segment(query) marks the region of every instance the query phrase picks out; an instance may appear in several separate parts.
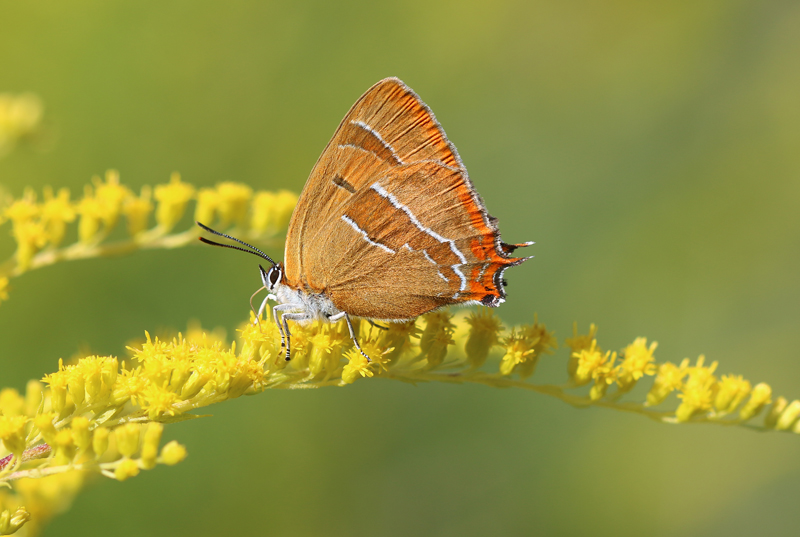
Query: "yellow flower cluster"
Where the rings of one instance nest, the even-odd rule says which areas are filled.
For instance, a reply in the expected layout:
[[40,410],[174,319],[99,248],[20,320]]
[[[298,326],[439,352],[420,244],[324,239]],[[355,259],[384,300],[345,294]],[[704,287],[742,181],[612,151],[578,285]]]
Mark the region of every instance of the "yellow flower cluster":
[[578,335],[577,326],[573,327],[573,338],[569,338],[565,341],[572,351],[568,367],[568,373],[575,386],[582,386],[594,382],[589,394],[591,400],[595,401],[604,397],[610,385],[617,384],[618,394],[623,394],[631,390],[642,377],[655,374],[655,361],[653,354],[658,344],[654,342],[648,346],[646,338],[638,338],[619,353],[610,351],[603,352],[598,345],[595,337],[597,329],[595,325],[591,325],[588,335]]
[[[0,302],[7,299],[8,277],[61,260],[84,258],[122,253],[141,248],[174,248],[193,242],[200,232],[192,226],[185,233],[173,233],[173,229],[181,222],[191,201],[196,200],[194,219],[209,225],[217,225],[226,228],[236,225],[236,233],[254,241],[272,238],[286,228],[298,196],[290,192],[255,192],[246,185],[225,181],[212,188],[197,189],[192,185],[182,181],[179,174],[174,173],[167,184],[143,187],[138,195],[121,183],[119,172],[110,169],[103,179],[96,177],[84,189],[83,198],[71,201],[69,189],[62,189],[57,192],[45,187],[41,201],[33,190],[27,189],[20,198],[10,200],[0,206],[0,224],[9,221],[17,249],[12,259],[0,265]],[[111,243],[107,240],[121,218],[126,219],[128,239]],[[77,220],[77,240],[75,244],[61,247],[70,225]],[[151,217],[156,225],[150,227]]]
[[[63,505],[79,490],[83,477],[78,470],[94,472],[122,481],[158,464],[174,464],[186,457],[186,449],[172,441],[159,449],[164,424],[196,417],[191,410],[272,388],[294,389],[327,386],[345,386],[361,379],[376,377],[414,382],[476,383],[499,387],[518,387],[557,397],[573,405],[623,408],[669,424],[690,421],[743,424],[772,404],[762,425],[755,428],[800,432],[800,402],[778,397],[773,404],[771,389],[764,383],[754,386],[737,375],[716,376],[717,362],[707,365],[702,356],[691,366],[688,359],[678,364],[655,361],[656,343],[639,337],[617,353],[599,348],[594,324],[586,335],[575,333],[564,342],[572,350],[567,364],[568,384],[559,386],[529,382],[541,355],[553,353],[558,344],[554,334],[535,318],[532,324],[506,329],[491,310],[483,308],[473,313],[438,311],[409,322],[380,327],[356,319],[354,326],[359,340],[370,361],[354,348],[345,323],[293,325],[292,361],[285,361],[278,330],[272,319],[252,317],[238,329],[238,341],[226,344],[223,334],[210,334],[194,325],[185,337],[163,340],[146,335],[142,344],[131,348],[132,358],[129,364],[110,356],[87,356],[44,377],[44,384],[31,380],[24,396],[8,389],[0,392],[0,440],[7,455],[0,459],[0,484],[15,482],[14,492],[0,496],[0,529],[10,533],[30,519],[45,520],[62,507],[35,499],[45,496],[43,486],[57,491]],[[637,402],[632,389],[648,377],[654,377],[645,401]],[[675,391],[679,404],[672,410],[655,410]],[[632,401],[617,401],[627,395]]]
[[[548,332],[545,326],[538,322],[538,317],[534,315],[534,324],[512,329],[510,335],[502,341],[506,351],[500,363],[500,374],[509,375],[515,372],[524,379],[533,374],[541,354],[552,354],[558,347],[558,343],[552,332]],[[497,333],[493,330],[490,332],[484,327],[485,333]],[[484,319],[492,314],[484,312]],[[474,321],[471,325],[475,328]]]
[[[705,366],[705,357],[701,355],[693,366],[688,358],[677,364],[668,361],[658,364],[655,359],[656,341],[647,346],[647,338],[638,338],[619,353],[620,361],[616,352],[602,351],[596,342],[596,326],[592,325],[588,334],[579,336],[575,327],[574,336],[566,341],[572,352],[568,370],[573,386],[581,386],[594,381],[588,397],[593,401],[599,401],[605,397],[607,388],[616,383],[617,392],[608,397],[613,402],[630,390],[645,376],[655,376],[644,403],[640,405],[641,413],[668,422],[704,421],[731,424],[743,424],[763,411],[768,405],[772,404],[760,429],[790,431],[800,434],[800,400],[794,400],[790,403],[783,397],[778,397],[773,403],[771,386],[763,382],[753,386],[740,375],[715,376],[718,361]],[[681,402],[673,412],[657,412],[648,410],[663,403],[674,391]]]
[[0,158],[14,147],[18,140],[34,134],[39,127],[43,113],[43,106],[40,100],[36,95],[29,93],[16,95],[8,93],[0,93]]
[[59,371],[44,378],[50,389],[37,381],[29,381],[24,397],[13,389],[0,390],[0,483],[16,482],[13,492],[6,490],[0,494],[0,534],[13,533],[32,517],[36,524],[41,524],[53,515],[68,508],[73,497],[80,489],[87,471],[96,472],[121,481],[138,474],[140,470],[153,468],[157,463],[171,465],[180,462],[186,455],[185,448],[173,441],[159,449],[163,428],[161,423],[139,419],[126,410],[126,395],[115,394],[113,388],[126,370],[117,371],[117,360],[109,357],[86,357],[73,366],[61,367]]

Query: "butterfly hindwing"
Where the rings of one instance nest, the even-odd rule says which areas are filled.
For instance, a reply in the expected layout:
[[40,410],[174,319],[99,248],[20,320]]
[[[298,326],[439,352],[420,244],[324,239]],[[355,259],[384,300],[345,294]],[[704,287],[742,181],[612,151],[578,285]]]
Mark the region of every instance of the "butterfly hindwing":
[[474,302],[495,306],[503,301],[502,273],[507,267],[524,261],[496,249],[500,236],[484,222],[485,210],[471,197],[463,173],[434,162],[429,162],[395,168],[393,175],[377,180],[351,202],[342,207],[341,223],[330,221],[330,227],[335,230],[338,262],[329,265],[326,288],[337,307],[357,315],[390,319],[408,319],[447,304]]

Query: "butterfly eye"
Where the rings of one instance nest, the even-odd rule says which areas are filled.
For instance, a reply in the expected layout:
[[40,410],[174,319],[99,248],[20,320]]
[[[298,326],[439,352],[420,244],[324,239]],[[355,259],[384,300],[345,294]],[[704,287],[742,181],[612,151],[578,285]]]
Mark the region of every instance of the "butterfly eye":
[[281,277],[281,270],[278,266],[274,266],[270,268],[268,273],[267,278],[269,282],[269,288],[274,290],[275,285],[280,281]]

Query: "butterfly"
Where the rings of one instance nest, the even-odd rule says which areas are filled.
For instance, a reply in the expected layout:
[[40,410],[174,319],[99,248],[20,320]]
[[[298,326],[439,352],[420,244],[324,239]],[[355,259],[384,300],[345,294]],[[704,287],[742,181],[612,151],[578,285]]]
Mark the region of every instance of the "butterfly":
[[257,320],[269,301],[274,301],[273,316],[281,336],[287,362],[291,355],[291,333],[287,321],[302,323],[314,320],[345,321],[356,348],[368,359],[355,336],[351,316],[374,321],[403,322],[448,305],[473,303],[495,308],[505,301],[503,271],[530,258],[511,256],[515,249],[534,243],[507,244],[501,241],[496,219],[489,215],[457,152],[428,106],[398,78],[385,78],[374,85],[351,107],[312,169],[289,222],[283,263],[276,262],[262,251],[238,239],[216,231],[198,222],[203,229],[240,243],[249,249],[200,238],[205,243],[242,250],[262,257],[272,265],[267,269],[259,265],[262,284],[268,293],[259,310]]

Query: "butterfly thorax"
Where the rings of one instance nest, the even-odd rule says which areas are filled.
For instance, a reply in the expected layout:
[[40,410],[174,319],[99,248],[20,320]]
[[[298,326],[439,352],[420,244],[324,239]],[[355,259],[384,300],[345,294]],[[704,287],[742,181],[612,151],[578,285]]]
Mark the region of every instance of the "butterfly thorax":
[[305,321],[318,320],[326,320],[330,317],[335,315],[341,313],[339,309],[335,307],[330,298],[324,293],[317,293],[294,287],[288,284],[282,282],[275,285],[273,292],[277,298],[277,302],[284,305],[291,306],[287,311],[303,312],[306,317]]

